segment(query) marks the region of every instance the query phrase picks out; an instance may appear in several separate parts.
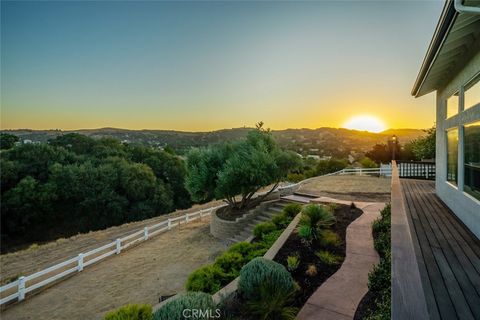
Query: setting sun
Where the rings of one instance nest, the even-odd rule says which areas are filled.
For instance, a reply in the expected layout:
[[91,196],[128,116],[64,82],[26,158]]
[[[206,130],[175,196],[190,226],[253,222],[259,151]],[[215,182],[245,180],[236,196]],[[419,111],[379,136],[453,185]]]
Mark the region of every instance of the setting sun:
[[347,120],[342,126],[344,128],[357,130],[373,132],[377,133],[386,130],[386,126],[383,121],[373,116],[362,115],[358,116],[355,116]]

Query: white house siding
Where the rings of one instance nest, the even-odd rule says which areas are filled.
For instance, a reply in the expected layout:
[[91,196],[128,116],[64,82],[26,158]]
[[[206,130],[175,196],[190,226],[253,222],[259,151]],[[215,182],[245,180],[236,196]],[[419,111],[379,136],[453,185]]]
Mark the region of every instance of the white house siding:
[[[480,71],[480,50],[477,53],[456,77],[441,90],[437,90],[436,149],[436,190],[438,195],[463,222],[479,239],[480,237],[480,201],[463,192],[463,125],[480,120],[480,104],[470,108],[446,120],[446,100],[476,74]],[[457,127],[459,131],[459,137],[458,182],[458,187],[446,182],[447,163],[446,152],[446,129]]]

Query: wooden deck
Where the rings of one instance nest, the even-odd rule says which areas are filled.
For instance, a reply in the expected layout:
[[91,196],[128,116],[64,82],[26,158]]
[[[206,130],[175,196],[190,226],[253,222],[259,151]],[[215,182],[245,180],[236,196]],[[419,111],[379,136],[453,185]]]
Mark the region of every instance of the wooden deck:
[[401,179],[401,185],[403,189],[406,213],[413,226],[411,232],[417,261],[428,311],[431,319],[480,319],[480,242],[435,194],[433,181]]

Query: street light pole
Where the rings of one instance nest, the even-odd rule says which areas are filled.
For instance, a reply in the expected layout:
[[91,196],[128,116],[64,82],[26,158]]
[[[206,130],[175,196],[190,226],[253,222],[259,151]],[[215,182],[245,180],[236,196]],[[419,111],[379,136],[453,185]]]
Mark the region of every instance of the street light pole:
[[391,139],[392,153],[392,160],[396,160],[396,153],[397,139],[396,135],[393,135]]

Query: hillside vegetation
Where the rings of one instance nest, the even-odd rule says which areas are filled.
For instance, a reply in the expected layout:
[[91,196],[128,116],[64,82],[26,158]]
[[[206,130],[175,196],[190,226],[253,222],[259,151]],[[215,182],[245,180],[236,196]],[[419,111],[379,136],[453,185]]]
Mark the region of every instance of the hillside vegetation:
[[185,169],[184,163],[178,156],[150,147],[125,145],[112,138],[93,139],[79,134],[67,134],[53,139],[47,144],[21,144],[1,152],[1,219],[2,251],[13,245],[49,240],[129,222],[148,218],[180,208],[186,208],[191,205],[190,196],[184,187]]
[[[373,144],[384,143],[395,133],[402,144],[426,134],[423,130],[415,129],[390,129],[380,133],[376,133],[338,128],[324,128],[313,129],[298,129],[272,130],[272,134],[282,148],[288,149],[305,155],[311,154],[332,156],[338,158],[346,157],[351,151],[358,152],[367,152]],[[53,130],[17,130],[3,131],[17,136],[21,139],[42,142],[67,133],[78,133],[95,138],[112,137],[128,143],[134,143],[158,147],[170,146],[179,154],[186,154],[191,147],[203,147],[222,142],[239,139],[244,139],[252,128],[238,128],[218,130],[209,132],[190,132],[167,130],[132,130],[112,128],[102,128],[100,129],[89,129],[69,131]]]

